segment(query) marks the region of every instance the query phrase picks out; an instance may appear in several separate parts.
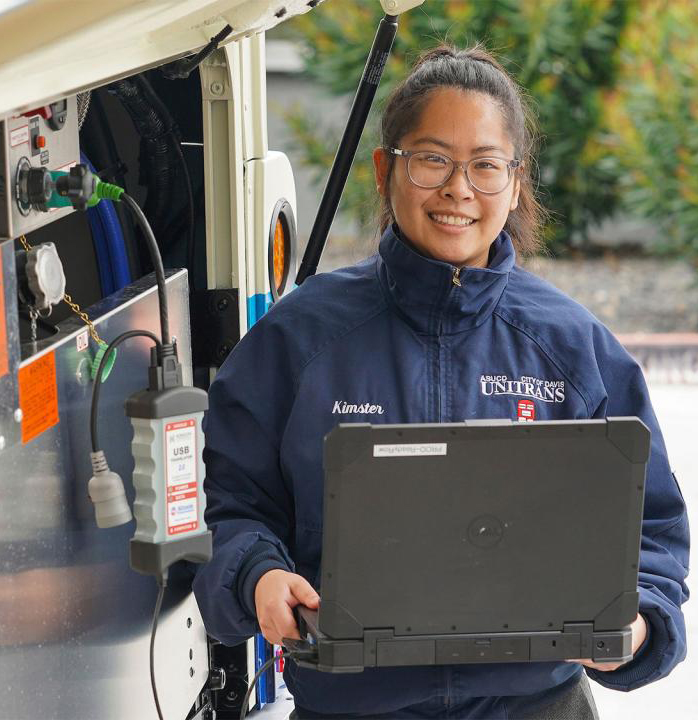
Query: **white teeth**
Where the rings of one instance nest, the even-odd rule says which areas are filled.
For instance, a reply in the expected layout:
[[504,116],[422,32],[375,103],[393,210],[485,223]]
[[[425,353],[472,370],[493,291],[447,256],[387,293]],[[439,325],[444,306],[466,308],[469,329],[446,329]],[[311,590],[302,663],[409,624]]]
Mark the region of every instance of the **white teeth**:
[[431,217],[438,222],[445,224],[453,225],[458,226],[466,226],[471,225],[474,221],[473,219],[448,215],[443,215],[431,214]]

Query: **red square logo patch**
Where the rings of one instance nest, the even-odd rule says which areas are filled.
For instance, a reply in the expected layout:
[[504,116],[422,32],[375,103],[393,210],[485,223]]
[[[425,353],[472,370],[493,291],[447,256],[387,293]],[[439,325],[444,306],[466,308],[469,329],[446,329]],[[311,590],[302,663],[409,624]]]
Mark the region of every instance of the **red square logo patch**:
[[530,422],[535,420],[535,406],[532,400],[519,400],[517,407],[518,422]]

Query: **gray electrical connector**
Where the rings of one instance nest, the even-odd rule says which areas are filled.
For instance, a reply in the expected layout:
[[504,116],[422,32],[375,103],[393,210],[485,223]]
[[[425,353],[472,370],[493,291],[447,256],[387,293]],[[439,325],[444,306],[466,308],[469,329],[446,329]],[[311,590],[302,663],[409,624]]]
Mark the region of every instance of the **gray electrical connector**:
[[96,524],[101,528],[111,528],[127,523],[133,518],[126,497],[122,479],[118,474],[110,470],[102,450],[90,454],[93,471],[93,475],[88,484],[88,492],[95,509]]
[[135,462],[133,481],[136,492],[134,515],[137,525],[130,549],[132,569],[148,574],[160,575],[175,561],[185,559],[195,562],[206,562],[211,556],[211,535],[204,522],[205,500],[203,489],[204,468],[202,454],[204,439],[202,428],[203,413],[208,407],[207,394],[201,389],[181,386],[181,368],[174,355],[162,358],[162,366],[152,367],[150,389],[136,393],[126,401],[126,410],[134,429],[132,452]]

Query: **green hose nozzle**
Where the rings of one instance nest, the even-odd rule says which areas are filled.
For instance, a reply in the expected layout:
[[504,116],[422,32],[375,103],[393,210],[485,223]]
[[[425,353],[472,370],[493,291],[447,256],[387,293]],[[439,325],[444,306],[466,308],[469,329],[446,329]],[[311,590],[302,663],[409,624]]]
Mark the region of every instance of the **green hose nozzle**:
[[[96,206],[101,200],[119,201],[125,190],[118,186],[102,181],[84,166],[76,165],[70,172],[58,171],[51,171],[50,173],[53,189],[50,199],[47,204],[47,209],[53,207],[58,208],[72,206],[78,209],[83,209]],[[75,168],[84,169],[81,177],[75,174]]]

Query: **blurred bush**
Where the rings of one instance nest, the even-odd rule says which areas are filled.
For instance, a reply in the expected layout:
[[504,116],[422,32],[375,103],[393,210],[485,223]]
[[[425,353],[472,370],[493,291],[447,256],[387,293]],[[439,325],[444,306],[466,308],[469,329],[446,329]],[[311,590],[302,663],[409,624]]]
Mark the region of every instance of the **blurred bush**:
[[[552,251],[562,251],[571,245],[584,246],[588,225],[613,214],[619,204],[619,175],[623,169],[619,159],[607,153],[610,134],[604,126],[604,100],[615,87],[619,69],[619,43],[630,17],[631,3],[612,0],[494,0],[483,1],[429,0],[423,5],[401,16],[396,41],[377,94],[377,107],[372,111],[339,210],[351,214],[365,231],[370,233],[376,200],[371,163],[371,150],[379,144],[377,128],[381,102],[406,73],[421,51],[445,40],[463,48],[481,41],[493,51],[534,101],[543,134],[543,145],[539,154],[541,195],[553,218],[545,237]],[[331,0],[285,26],[304,44],[306,72],[321,86],[335,96],[352,98],[359,81],[371,42],[382,13],[377,0],[350,2]],[[298,108],[286,115],[295,141],[320,184],[327,175],[342,129],[324,126],[311,109]]]
[[698,264],[698,4],[693,0],[645,0],[632,5],[628,28],[621,45],[621,68],[616,88],[609,92],[605,100],[607,126],[610,134],[607,139],[608,152],[621,169],[619,189],[624,209],[635,215],[653,219],[661,230],[655,250],[684,256]]

